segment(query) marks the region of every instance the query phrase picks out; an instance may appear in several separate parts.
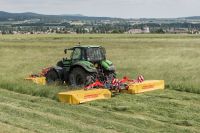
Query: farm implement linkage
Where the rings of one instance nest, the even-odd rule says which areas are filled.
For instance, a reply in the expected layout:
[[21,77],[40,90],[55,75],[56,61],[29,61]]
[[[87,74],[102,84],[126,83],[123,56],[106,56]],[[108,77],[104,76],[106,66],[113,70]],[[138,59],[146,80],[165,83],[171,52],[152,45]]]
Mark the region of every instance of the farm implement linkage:
[[136,94],[159,89],[164,89],[164,80],[144,80],[144,76],[139,76],[134,80],[127,77],[120,79],[116,79],[115,67],[112,62],[106,59],[106,52],[104,48],[100,46],[76,46],[69,49],[65,49],[64,52],[70,51],[71,55],[70,59],[64,58],[60,61],[59,61],[55,67],[50,67],[43,69],[40,74],[35,74],[31,75],[26,79],[42,85],[51,84],[65,84],[69,85],[74,88],[79,88],[79,90],[70,91],[62,92],[58,93],[58,97],[61,102],[72,104],[78,104],[99,99],[106,99],[111,98],[112,95],[118,93],[123,93]]

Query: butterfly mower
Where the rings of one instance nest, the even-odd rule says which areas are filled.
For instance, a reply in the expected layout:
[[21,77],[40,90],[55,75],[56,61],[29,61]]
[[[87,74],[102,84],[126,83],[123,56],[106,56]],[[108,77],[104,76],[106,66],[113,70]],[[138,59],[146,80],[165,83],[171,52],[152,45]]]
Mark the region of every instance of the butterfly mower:
[[69,91],[63,92],[58,93],[58,97],[61,102],[72,104],[78,104],[99,99],[106,99],[111,98],[112,94],[121,92],[122,93],[136,94],[157,89],[164,89],[164,80],[148,80],[144,81],[144,77],[140,76],[135,80],[125,77],[121,80],[116,78],[116,71],[115,67],[112,62],[106,59],[106,51],[104,47],[100,46],[82,46],[78,45],[68,49],[64,49],[64,53],[70,55],[70,57],[66,57],[59,61],[58,61],[56,66],[43,69],[40,74],[34,74],[29,76],[26,80],[31,80],[36,83],[44,85],[49,84],[65,84],[77,89],[73,91]]

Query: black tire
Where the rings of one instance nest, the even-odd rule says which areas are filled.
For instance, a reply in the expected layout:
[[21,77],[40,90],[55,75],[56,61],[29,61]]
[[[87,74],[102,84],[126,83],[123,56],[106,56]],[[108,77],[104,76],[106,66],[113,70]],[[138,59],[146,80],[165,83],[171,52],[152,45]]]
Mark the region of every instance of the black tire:
[[63,61],[61,59],[58,63],[57,61],[57,66],[61,67],[65,66],[63,64]]
[[45,74],[47,84],[62,84],[62,82],[57,73],[55,70],[52,69],[48,71],[46,75]]
[[91,80],[93,76],[91,76],[93,75],[82,68],[81,67],[77,67],[75,68],[70,72],[69,77],[69,84],[73,87],[83,87],[93,82],[92,80]]

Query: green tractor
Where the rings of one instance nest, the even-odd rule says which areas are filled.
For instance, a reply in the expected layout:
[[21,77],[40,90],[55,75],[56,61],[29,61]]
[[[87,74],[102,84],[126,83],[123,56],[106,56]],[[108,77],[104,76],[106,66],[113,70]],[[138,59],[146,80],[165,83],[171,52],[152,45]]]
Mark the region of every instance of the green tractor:
[[98,80],[102,82],[104,82],[108,80],[116,77],[115,70],[115,68],[112,62],[106,59],[106,49],[100,46],[76,46],[65,50],[64,51],[66,55],[69,51],[71,54],[70,58],[64,58],[60,61],[58,62],[56,67],[52,67],[45,75],[47,83],[53,83],[55,82],[66,83],[70,85],[75,87],[79,86],[80,87],[88,85]]

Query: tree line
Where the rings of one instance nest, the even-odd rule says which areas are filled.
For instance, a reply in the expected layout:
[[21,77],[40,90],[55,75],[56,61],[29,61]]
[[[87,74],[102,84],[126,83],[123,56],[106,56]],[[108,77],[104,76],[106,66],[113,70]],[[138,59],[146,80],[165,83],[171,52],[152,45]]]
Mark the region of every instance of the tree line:
[[164,33],[171,29],[177,29],[184,28],[184,29],[189,31],[194,29],[199,31],[200,29],[200,24],[184,23],[177,23],[161,24],[155,23],[135,24],[126,23],[108,24],[92,24],[76,25],[72,25],[69,23],[65,22],[63,23],[30,23],[16,24],[6,25],[0,26],[0,30],[2,34],[7,33],[7,34],[11,34],[13,31],[22,32],[46,32],[65,33],[73,32],[78,33],[117,33],[123,33],[127,32],[131,29],[142,29],[145,27],[149,27],[151,33]]

